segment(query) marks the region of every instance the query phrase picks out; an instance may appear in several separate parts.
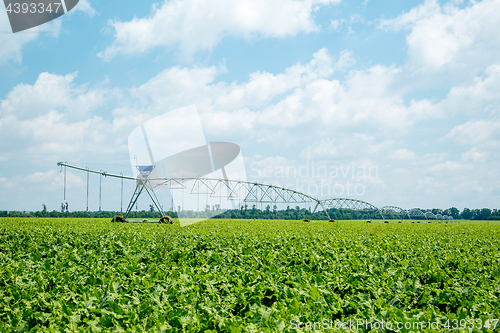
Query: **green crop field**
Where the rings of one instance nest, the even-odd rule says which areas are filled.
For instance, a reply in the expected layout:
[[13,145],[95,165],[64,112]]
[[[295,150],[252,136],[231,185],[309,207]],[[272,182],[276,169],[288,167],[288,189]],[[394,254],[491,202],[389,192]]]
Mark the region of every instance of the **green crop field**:
[[[456,223],[450,224],[366,223],[359,221],[317,222],[257,220],[210,220],[182,228],[176,225],[110,223],[107,219],[84,219],[2,218],[0,222],[0,332],[29,331],[57,332],[62,331],[270,332],[329,331],[369,331],[372,326],[345,327],[333,325],[356,320],[391,323],[437,323],[439,332],[500,332],[500,302],[500,224],[492,222]],[[432,328],[388,328],[377,331],[426,332]]]

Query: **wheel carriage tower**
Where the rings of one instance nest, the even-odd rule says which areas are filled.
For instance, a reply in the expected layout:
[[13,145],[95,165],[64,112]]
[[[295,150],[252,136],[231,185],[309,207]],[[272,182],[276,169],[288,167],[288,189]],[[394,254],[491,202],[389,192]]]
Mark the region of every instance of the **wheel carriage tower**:
[[134,205],[137,201],[140,195],[144,192],[148,194],[157,209],[161,214],[161,216],[165,216],[162,206],[154,190],[154,187],[149,177],[155,167],[154,165],[148,165],[146,166],[137,166],[139,173],[136,179],[136,186],[133,194],[127,208],[124,218],[126,219],[130,213]]

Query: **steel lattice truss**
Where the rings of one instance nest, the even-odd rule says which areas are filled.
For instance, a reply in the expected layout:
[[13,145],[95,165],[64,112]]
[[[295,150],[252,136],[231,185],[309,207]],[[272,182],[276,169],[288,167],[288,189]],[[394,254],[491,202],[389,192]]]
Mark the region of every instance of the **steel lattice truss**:
[[443,219],[446,220],[453,222],[454,220],[452,216],[445,215],[444,214]]
[[418,218],[422,218],[427,220],[426,214],[422,211],[419,209],[415,208],[410,210],[409,209],[408,215],[409,213],[409,216]]
[[[209,197],[217,197],[251,203],[274,203],[307,204],[315,205],[313,213],[320,207],[329,219],[328,209],[342,209],[366,212],[378,212],[385,222],[384,214],[391,215],[407,215],[410,219],[414,217],[426,219],[433,218],[453,221],[453,217],[439,214],[435,215],[430,211],[424,212],[417,208],[409,210],[394,206],[387,206],[379,208],[367,202],[355,199],[345,198],[319,199],[297,191],[273,185],[246,181],[224,179],[204,178],[155,178],[133,177],[108,173],[103,171],[96,171],[85,168],[76,167],[62,162],[58,162],[59,166],[72,168],[90,173],[95,173],[107,177],[112,177],[136,181],[137,186],[136,192],[142,188],[152,192],[151,197],[155,200],[155,192],[162,188],[167,188],[171,191],[186,191],[192,194],[205,195]],[[135,197],[141,193],[134,193]]]
[[381,208],[380,207],[381,212],[385,215],[398,215],[402,217],[400,218],[404,218],[404,216],[408,216],[411,222],[411,217],[408,211],[402,208],[395,206],[385,206]]
[[432,218],[436,219],[436,215],[434,215],[431,211],[427,211],[426,213],[425,211],[425,215],[426,219],[432,219]]
[[375,206],[369,203],[360,200],[345,198],[334,198],[332,199],[321,200],[320,202],[324,210],[325,209],[345,209],[361,211],[374,211],[378,212],[381,216],[384,221],[385,219],[381,211]]
[[247,203],[261,203],[278,204],[282,203],[289,204],[309,204],[314,207],[312,213],[315,213],[318,208],[322,209],[328,219],[331,219],[321,200],[300,192],[293,190],[273,185],[247,181],[211,178],[173,178],[171,179],[165,179],[157,185],[158,187],[167,186],[171,191],[180,190],[185,190],[192,194],[207,195],[210,197],[222,197],[229,200],[233,199]]
[[339,209],[363,210],[373,210],[378,211],[378,208],[369,203],[362,201],[354,199],[344,198],[334,198],[332,199],[327,199],[321,201],[326,208]]
[[246,202],[271,203],[309,203],[318,204],[319,200],[303,193],[273,185],[260,183],[225,179],[201,178],[173,178],[167,180],[158,186],[164,185],[171,190],[182,189],[189,191],[190,194],[206,194],[212,197],[217,197],[222,195],[229,198],[238,198]]

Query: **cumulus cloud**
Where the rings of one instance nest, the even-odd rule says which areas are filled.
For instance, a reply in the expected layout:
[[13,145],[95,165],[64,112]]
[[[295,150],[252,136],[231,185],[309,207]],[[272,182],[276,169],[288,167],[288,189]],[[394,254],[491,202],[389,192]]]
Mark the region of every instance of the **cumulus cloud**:
[[471,115],[472,114],[476,115],[479,113],[491,115],[492,114],[497,114],[499,110],[498,100],[500,99],[500,63],[488,65],[484,71],[484,75],[476,76],[471,83],[458,85],[452,87],[444,100],[440,104],[447,109],[448,114],[455,114],[459,113]]
[[337,151],[337,147],[336,147],[334,139],[327,138],[313,144],[313,145],[309,146],[301,152],[299,156],[303,159],[310,160],[308,159],[323,158],[331,158],[335,156]]
[[462,145],[480,145],[490,147],[497,146],[500,141],[500,121],[480,120],[471,120],[463,124],[457,126],[444,136],[442,140],[451,140]]
[[72,122],[65,119],[64,115],[55,111],[51,111],[48,113],[31,119],[21,120],[11,116],[3,118],[0,124],[0,133],[1,142],[0,147],[3,152],[10,152],[19,158],[28,157],[45,161],[56,156],[76,156],[88,153],[108,153],[116,150],[116,143],[113,139],[113,133],[116,133],[112,123],[104,120],[100,117],[95,117],[85,120]]
[[[29,211],[38,210],[42,210],[42,204],[45,204],[49,210],[59,210],[61,202],[63,201],[63,193],[64,173],[54,168],[50,168],[46,171],[38,171],[24,175],[15,175],[8,177],[0,177],[0,200],[3,202],[9,202],[9,206],[3,206],[9,210],[25,210]],[[69,210],[85,210],[85,200],[76,200],[78,193],[85,193],[86,185],[86,181],[78,171],[74,172],[68,169],[66,173],[66,199],[69,203]],[[91,203],[95,203],[96,194],[92,193]],[[110,195],[103,194],[104,201],[109,200]],[[106,186],[110,186],[104,182]]]
[[14,87],[0,103],[0,116],[5,116],[14,115],[19,119],[25,119],[35,117],[45,113],[50,110],[70,110],[71,116],[86,116],[89,111],[103,105],[107,97],[111,92],[106,89],[99,88],[95,89],[89,89],[84,85],[75,85],[73,82],[78,73],[73,73],[65,75],[58,75],[45,72],[39,75],[36,81],[33,85],[21,83]]
[[[346,155],[350,152],[328,148],[334,142],[330,137],[331,130],[344,147],[349,145],[347,137],[359,146],[368,147],[366,153],[381,151],[379,146],[385,139],[406,134],[420,121],[444,117],[445,106],[433,103],[427,99],[404,101],[405,88],[401,86],[401,68],[376,65],[364,70],[351,70],[343,81],[331,78],[332,74],[354,61],[349,51],[343,51],[336,57],[329,54],[325,48],[313,54],[311,61],[305,64],[298,63],[289,67],[281,73],[255,72],[250,74],[248,82],[217,82],[217,76],[226,71],[223,67],[175,66],[167,69],[140,86],[127,89],[112,89],[74,84],[77,73],[62,75],[42,73],[34,84],[20,84],[12,89],[0,103],[0,126],[5,129],[18,127],[27,129],[18,134],[27,133],[40,142],[48,141],[46,148],[52,151],[71,151],[70,147],[65,147],[66,142],[83,140],[85,133],[93,133],[92,144],[100,144],[107,140],[114,141],[98,132],[110,132],[131,129],[149,118],[186,105],[196,104],[202,118],[205,131],[212,137],[227,135],[237,138],[246,138],[275,145],[288,146],[298,143],[297,131],[312,131],[321,138],[310,149],[302,148],[302,155],[333,154]],[[95,116],[94,111],[106,105],[113,98],[116,105],[109,116]],[[413,152],[392,148],[392,159],[416,159]],[[49,134],[58,132],[64,134],[60,147],[52,141]],[[377,139],[365,136],[365,130],[377,131]],[[460,138],[457,129],[445,138]],[[490,79],[484,78],[475,82],[484,86]],[[487,71],[493,78],[496,66]],[[475,100],[480,99],[485,95],[477,94]],[[85,146],[71,145],[81,150]],[[494,91],[495,84],[491,84],[490,91]],[[43,128],[37,128],[36,124],[44,124]]]
[[341,30],[342,26],[345,21],[344,19],[335,19],[330,21],[330,25],[332,29],[338,32]]
[[317,31],[321,28],[314,23],[313,12],[321,6],[340,2],[340,0],[260,0],[229,1],[219,0],[213,1],[181,0],[166,1],[159,6],[154,5],[149,16],[145,18],[135,18],[127,22],[113,21],[109,23],[115,33],[115,39],[112,45],[98,55],[108,61],[119,53],[130,54],[145,52],[157,46],[170,47],[179,46],[182,53],[190,55],[199,50],[211,49],[225,36],[233,36],[246,38],[259,37],[280,37],[294,36],[300,33],[309,33]]
[[21,63],[22,59],[22,50],[24,45],[38,38],[41,32],[47,32],[47,35],[57,37],[61,28],[61,24],[60,20],[55,20],[40,26],[21,32],[14,34],[12,31],[6,11],[0,10],[0,31],[5,33],[0,33],[0,66],[4,65],[10,61]]
[[28,158],[39,161],[57,160],[63,156],[82,156],[90,152],[96,152],[104,154],[116,151],[124,143],[117,139],[117,133],[131,129],[130,119],[137,117],[136,112],[129,112],[122,114],[118,111],[115,117],[106,119],[94,114],[98,108],[102,107],[116,97],[117,90],[100,86],[90,87],[86,85],[78,85],[73,82],[77,74],[58,75],[47,73],[41,73],[34,84],[19,84],[12,89],[0,103],[0,151],[8,158],[13,156],[20,160]]
[[397,160],[408,161],[412,161],[417,159],[418,158],[416,154],[414,152],[404,148],[399,148],[390,155],[390,158]]
[[[455,127],[445,119],[452,115],[467,115],[467,110],[473,107],[491,111],[497,99],[497,67],[493,65],[471,82],[454,87],[443,101],[416,99],[405,101],[404,96],[409,90],[402,78],[403,67],[375,65],[365,69],[351,70],[335,76],[355,60],[347,50],[335,55],[322,48],[314,53],[309,62],[293,64],[280,73],[257,71],[250,74],[247,81],[226,83],[217,79],[227,69],[219,66],[174,66],[163,71],[145,83],[136,87],[115,89],[76,83],[77,73],[62,75],[42,73],[34,83],[17,85],[0,102],[0,143],[3,159],[12,152],[51,162],[73,156],[78,160],[83,156],[99,159],[127,156],[126,138],[132,129],[152,117],[186,105],[196,104],[201,116],[205,133],[210,141],[229,141],[239,143],[255,170],[277,171],[280,165],[300,166],[306,160],[313,160],[319,165],[368,165],[377,167],[380,175],[363,183],[378,193],[377,189],[407,186],[438,195],[449,190],[448,183],[461,183],[484,163],[483,153],[491,160],[496,159],[492,152],[498,131],[497,122],[487,119],[470,121]],[[478,150],[470,150],[454,160],[448,154],[432,151],[440,144],[474,144]],[[420,123],[435,120],[441,125],[439,132],[425,132],[423,147],[419,146],[422,131]],[[397,197],[374,195],[372,199],[392,203],[404,202],[404,190],[399,190]],[[466,108],[458,108],[452,103],[460,96],[469,101]],[[486,196],[489,190],[480,180]],[[440,143],[439,137],[448,132]],[[112,101],[113,107],[104,108]],[[405,168],[395,169],[404,164]]]
[[453,161],[448,161],[441,163],[432,166],[427,170],[434,173],[451,172],[459,171],[464,169],[469,170],[473,169],[473,166],[470,164],[464,164]]
[[420,70],[429,71],[440,71],[446,69],[459,69],[463,71],[464,67],[470,67],[475,71],[500,56],[500,37],[497,32],[500,28],[500,22],[496,15],[500,10],[500,2],[496,0],[486,0],[478,2],[471,1],[470,5],[462,9],[451,3],[440,5],[437,0],[426,0],[424,3],[393,19],[382,19],[379,26],[384,29],[393,30],[410,29],[411,31],[407,37],[408,54],[411,64]]
[[[26,177],[26,182],[34,184],[41,184],[47,187],[43,190],[48,190],[59,187],[63,181],[63,175],[59,171],[55,170],[50,170],[45,172],[36,172],[27,176]],[[68,189],[83,187],[85,184],[85,182],[80,175],[75,174],[70,171],[66,171],[66,185]]]
[[487,160],[489,154],[486,152],[482,152],[480,151],[475,147],[463,153],[462,154],[462,160],[465,161],[478,162]]
[[441,13],[441,8],[439,4],[436,0],[425,0],[424,3],[412,9],[407,13],[402,14],[396,18],[392,19],[381,19],[380,24],[380,28],[391,29],[397,31],[401,29],[409,29],[413,27],[416,23],[429,17],[433,15]]
[[69,12],[70,14],[74,13],[78,11],[85,13],[91,17],[92,17],[97,14],[96,10],[93,8],[88,0],[80,0],[77,6],[73,10]]
[[[266,133],[274,137],[278,128],[291,129],[302,124],[330,117],[328,113],[334,110],[340,87],[338,80],[327,79],[335,72],[345,68],[352,62],[350,52],[346,51],[341,52],[337,59],[329,54],[324,48],[314,53],[310,62],[306,64],[298,63],[289,67],[282,73],[274,74],[260,71],[251,73],[247,82],[239,83],[216,82],[216,77],[225,69],[213,67],[174,67],[166,70],[139,87],[130,89],[131,96],[141,102],[150,114],[161,113],[190,104],[195,103],[209,132],[217,132],[222,131],[251,133],[257,126],[271,129]],[[260,139],[265,139],[266,135],[262,130]]]
[[[367,153],[378,152],[378,144],[367,139],[353,138],[353,133],[362,133],[366,130],[376,131],[381,141],[386,137],[399,137],[411,132],[414,126],[420,121],[445,117],[444,106],[422,99],[405,102],[403,96],[407,91],[401,78],[403,69],[392,66],[375,65],[364,70],[350,70],[343,80],[332,79],[332,75],[343,70],[355,61],[348,49],[335,56],[328,53],[325,48],[314,53],[311,61],[305,64],[298,63],[286,68],[281,74],[258,71],[250,74],[248,81],[227,83],[216,79],[220,74],[226,72],[224,67],[175,66],[164,71],[142,85],[122,92],[134,100],[135,109],[151,116],[191,104],[196,104],[202,118],[205,131],[210,138],[221,138],[225,136],[269,144],[279,147],[288,147],[300,143],[300,136],[296,135],[298,131],[306,133],[314,132],[319,137],[328,138],[331,132],[337,137],[347,133],[353,141],[365,147],[370,147]],[[337,151],[346,156],[350,152]]]
[[[12,31],[6,11],[0,10],[0,31],[4,33],[0,33],[0,66],[12,61],[19,63],[22,63],[22,50],[24,45],[37,39],[42,34],[46,36],[58,37],[61,30],[62,20],[58,19],[51,21],[40,26],[34,27],[25,31],[15,33],[11,33]],[[72,15],[76,12],[81,11],[92,17],[96,14],[96,12],[88,0],[80,0],[77,6],[67,14]]]

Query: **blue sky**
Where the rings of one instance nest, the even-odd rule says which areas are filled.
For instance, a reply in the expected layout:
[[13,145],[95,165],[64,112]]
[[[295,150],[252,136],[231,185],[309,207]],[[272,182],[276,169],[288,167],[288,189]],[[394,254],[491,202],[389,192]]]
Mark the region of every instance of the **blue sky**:
[[[235,142],[241,146],[249,179],[280,184],[322,197],[353,197],[379,206],[392,205],[408,208],[497,208],[500,197],[500,121],[499,117],[500,91],[500,25],[496,13],[500,12],[500,1],[375,1],[307,0],[227,1],[173,0],[160,3],[123,1],[98,2],[87,0],[62,17],[26,32],[12,34],[4,7],[0,8],[0,206],[2,210],[39,210],[44,202],[50,210],[59,209],[62,198],[62,175],[55,164],[60,160],[99,170],[132,174],[126,141],[132,130],[145,121],[170,110],[193,104],[198,108],[207,140]],[[68,176],[68,201],[71,209],[85,209],[86,175],[72,170]],[[103,209],[119,209],[119,182],[104,178]],[[98,177],[91,179],[91,210],[96,210]],[[281,171],[301,168],[309,170],[306,178]],[[322,167],[330,171],[326,177],[312,176],[312,169]]]

